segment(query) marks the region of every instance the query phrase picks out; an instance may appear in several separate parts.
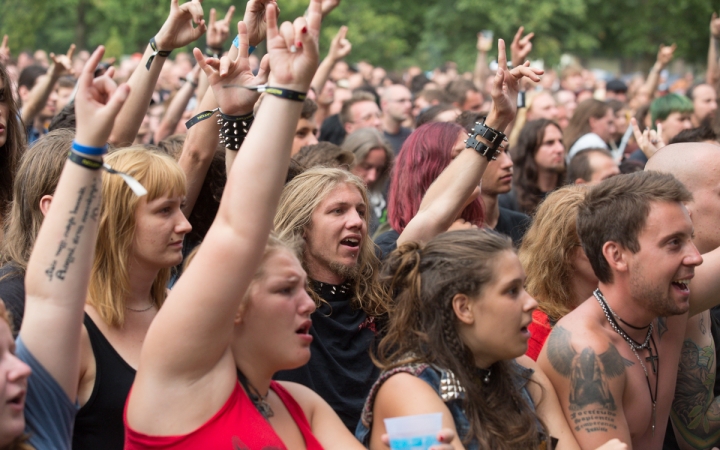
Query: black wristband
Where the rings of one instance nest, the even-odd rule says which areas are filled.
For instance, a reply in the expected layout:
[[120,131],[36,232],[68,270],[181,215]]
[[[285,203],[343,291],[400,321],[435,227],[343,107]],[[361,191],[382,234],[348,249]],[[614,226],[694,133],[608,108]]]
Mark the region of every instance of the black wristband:
[[203,121],[209,118],[217,112],[219,111],[219,108],[214,108],[216,109],[201,112],[194,116],[185,123],[187,130],[193,126],[201,121]]
[[184,82],[189,83],[194,87],[197,88],[198,86],[198,82],[195,82],[186,78],[182,77],[181,77],[178,79]]
[[217,123],[221,125],[219,136],[221,142],[229,150],[237,151],[242,144],[254,120],[254,115],[253,113],[243,116],[230,116],[220,112],[220,117]]
[[103,166],[103,161],[97,161],[92,159],[86,158],[72,151],[68,151],[68,159],[74,163],[90,170],[100,170]]
[[[488,126],[484,125],[484,120],[481,122],[476,122],[472,132],[468,134],[469,138],[465,142],[467,148],[472,148],[482,155],[486,157],[488,161],[495,160],[498,153],[498,150],[501,144],[506,138],[505,134]],[[490,142],[489,146],[478,140],[479,136]]]
[[166,57],[170,55],[172,51],[164,50],[160,50],[158,49],[156,41],[154,37],[152,37],[149,42],[150,45],[153,52],[150,56],[146,65],[147,70],[149,70],[153,60],[154,60],[155,56]]
[[304,102],[308,94],[301,92],[282,88],[266,86],[258,90],[258,92],[265,92],[272,95],[282,98],[288,99],[294,101]]

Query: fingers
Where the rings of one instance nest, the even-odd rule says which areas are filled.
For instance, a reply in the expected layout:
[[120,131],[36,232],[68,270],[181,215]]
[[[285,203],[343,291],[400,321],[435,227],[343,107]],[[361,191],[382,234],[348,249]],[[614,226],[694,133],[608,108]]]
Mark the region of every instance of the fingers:
[[522,77],[526,77],[535,82],[541,81],[539,75],[543,75],[544,71],[540,69],[530,68],[529,66],[529,62],[526,63],[513,69],[510,73],[518,80],[522,78]]
[[211,28],[215,25],[216,19],[216,12],[215,8],[211,8],[210,12],[209,21],[209,28]]
[[200,0],[193,0],[180,6],[180,10],[189,13],[192,17],[193,22],[200,28],[202,26],[206,26],[204,19],[204,14]]
[[335,37],[337,40],[338,38],[338,42],[342,42],[342,40],[346,38],[348,27],[343,25],[344,26],[341,26],[338,32]]
[[308,10],[307,19],[307,24],[309,33],[315,38],[319,37],[320,28],[322,19],[322,0],[311,0]]
[[512,45],[516,45],[520,40],[523,32],[524,32],[524,27],[522,26],[520,26],[513,39],[512,44]]
[[79,78],[78,83],[79,89],[85,88],[89,88],[92,84],[95,69],[101,60],[104,53],[105,48],[101,45],[93,52],[83,68]]
[[676,43],[673,43],[670,47],[670,51],[673,52],[674,52],[677,46]]
[[265,54],[262,59],[259,66],[258,72],[254,80],[256,84],[266,84],[268,81],[270,68],[269,65],[269,54]]
[[196,47],[193,50],[193,54],[201,68],[209,78],[213,73],[213,69],[207,64],[206,59],[202,52]]
[[72,44],[71,44],[66,54],[66,55],[72,62],[72,58],[76,47],[74,43]]
[[223,20],[228,23],[228,24],[232,22],[232,18],[235,10],[235,7],[231,5],[228,10],[224,19]]
[[238,35],[238,58],[242,58],[247,59],[249,56],[249,38],[247,30],[247,25],[243,21],[239,21],[237,25]]
[[531,32],[522,39],[520,40],[520,44],[523,46],[527,45],[534,36],[534,32]]
[[[506,70],[507,68],[507,57],[506,52],[505,43],[503,39],[498,39],[498,65],[499,69]],[[522,27],[519,29],[522,30]]]
[[6,48],[8,45],[8,39],[9,39],[8,35],[4,35],[1,46],[4,48]]
[[279,35],[279,31],[277,27],[277,17],[278,13],[277,8],[274,3],[268,3],[266,9],[267,36],[268,41],[272,40]]
[[658,143],[664,146],[664,143],[662,139],[663,128],[661,123],[657,123],[657,126],[656,124],[657,131]]
[[280,34],[283,38],[285,42],[287,48],[292,52],[296,52],[295,41],[295,31],[293,25],[288,22],[283,22],[280,27]]
[[640,142],[642,138],[642,134],[639,129],[639,127],[635,118],[634,117],[630,119],[630,122],[636,142],[640,145]]
[[112,66],[110,66],[106,71],[104,75],[111,79],[113,79],[115,74],[115,68]]
[[106,107],[108,111],[113,117],[117,116],[117,115],[128,97],[130,92],[130,87],[126,84],[122,84],[121,86],[117,87],[107,103]]
[[304,17],[298,17],[293,24],[294,32],[295,44],[298,49],[304,48],[305,44],[312,44],[312,38],[307,35],[307,23]]

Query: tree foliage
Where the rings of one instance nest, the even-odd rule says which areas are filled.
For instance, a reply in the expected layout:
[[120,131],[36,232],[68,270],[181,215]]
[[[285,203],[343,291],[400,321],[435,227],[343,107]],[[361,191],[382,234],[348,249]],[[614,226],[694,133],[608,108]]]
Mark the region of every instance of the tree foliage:
[[[691,62],[703,62],[706,56],[708,41],[708,25],[713,6],[706,0],[545,0],[457,0],[453,2],[422,0],[343,0],[340,6],[327,18],[323,27],[321,45],[323,52],[341,25],[349,25],[348,39],[354,44],[350,61],[365,60],[391,69],[416,64],[428,69],[449,61],[456,61],[461,69],[470,70],[475,59],[476,33],[487,28],[509,43],[520,24],[536,33],[532,57],[545,59],[550,65],[558,62],[561,53],[568,52],[582,57],[597,56],[632,59],[654,58],[659,43],[678,43],[676,56]],[[73,41],[81,48],[91,48],[102,43],[111,43],[113,52],[125,54],[143,50],[147,42],[163,23],[169,9],[169,0],[0,0],[0,34],[9,34],[12,51],[42,49],[63,53]],[[304,12],[307,0],[279,0],[281,19],[291,19]],[[233,0],[207,0],[203,3],[207,19],[209,9],[215,6],[221,16]],[[236,3],[236,18],[240,18],[245,3]]]

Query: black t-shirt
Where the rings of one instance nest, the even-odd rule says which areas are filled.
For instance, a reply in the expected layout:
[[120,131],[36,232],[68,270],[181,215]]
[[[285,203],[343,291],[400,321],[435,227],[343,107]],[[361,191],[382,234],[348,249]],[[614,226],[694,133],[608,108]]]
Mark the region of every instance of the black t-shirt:
[[401,127],[397,134],[390,134],[384,131],[383,133],[384,137],[391,145],[394,151],[394,155],[398,155],[405,141],[410,135],[413,131],[409,128]]
[[372,386],[379,376],[379,370],[373,363],[370,357],[370,349],[375,341],[380,325],[375,318],[369,317],[364,311],[353,308],[351,302],[354,295],[352,289],[349,285],[336,286],[312,281],[313,290],[326,301],[312,315],[312,327],[309,333],[313,336],[310,361],[304,366],[293,370],[277,372],[274,379],[295,382],[307,386],[322,397],[333,409],[353,434],[358,423],[365,400]]
[[24,273],[19,270],[14,264],[10,263],[0,268],[0,297],[4,302],[7,309],[10,313],[12,317],[13,327],[13,336],[16,337],[19,332],[23,317],[24,312],[25,298]]
[[526,231],[529,227],[531,223],[530,217],[525,214],[500,207],[499,209],[500,213],[495,229],[498,232],[508,236],[512,239],[513,243],[516,247],[519,247]]

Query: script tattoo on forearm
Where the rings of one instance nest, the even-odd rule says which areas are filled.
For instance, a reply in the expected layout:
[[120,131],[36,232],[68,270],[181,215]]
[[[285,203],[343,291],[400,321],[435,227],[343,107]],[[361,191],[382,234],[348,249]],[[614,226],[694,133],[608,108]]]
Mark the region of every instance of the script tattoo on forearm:
[[609,388],[608,379],[614,378],[624,374],[625,368],[635,364],[621,356],[614,345],[610,344],[608,350],[598,355],[591,347],[586,347],[579,353],[571,346],[571,333],[567,330],[560,326],[555,326],[548,340],[548,359],[555,370],[562,376],[570,380],[569,408],[571,412],[571,426],[578,432],[583,430],[589,433],[596,432],[605,432],[617,429],[615,422],[617,406],[614,398]]
[[698,449],[703,449],[715,446],[720,438],[720,398],[713,398],[713,388],[715,380],[715,350],[712,344],[701,348],[692,339],[686,339],[683,343],[676,385],[675,394],[672,405],[671,418],[681,437],[692,447]]
[[[64,280],[69,269],[75,261],[75,253],[88,219],[97,221],[99,211],[98,196],[99,189],[98,186],[99,180],[94,179],[90,186],[83,187],[78,190],[77,198],[73,209],[69,211],[70,216],[65,226],[65,231],[61,240],[55,253],[55,257],[45,272],[50,282],[55,279]],[[83,203],[85,207],[80,218],[80,211]],[[78,217],[81,223],[77,223]],[[61,255],[65,253],[64,257]]]

